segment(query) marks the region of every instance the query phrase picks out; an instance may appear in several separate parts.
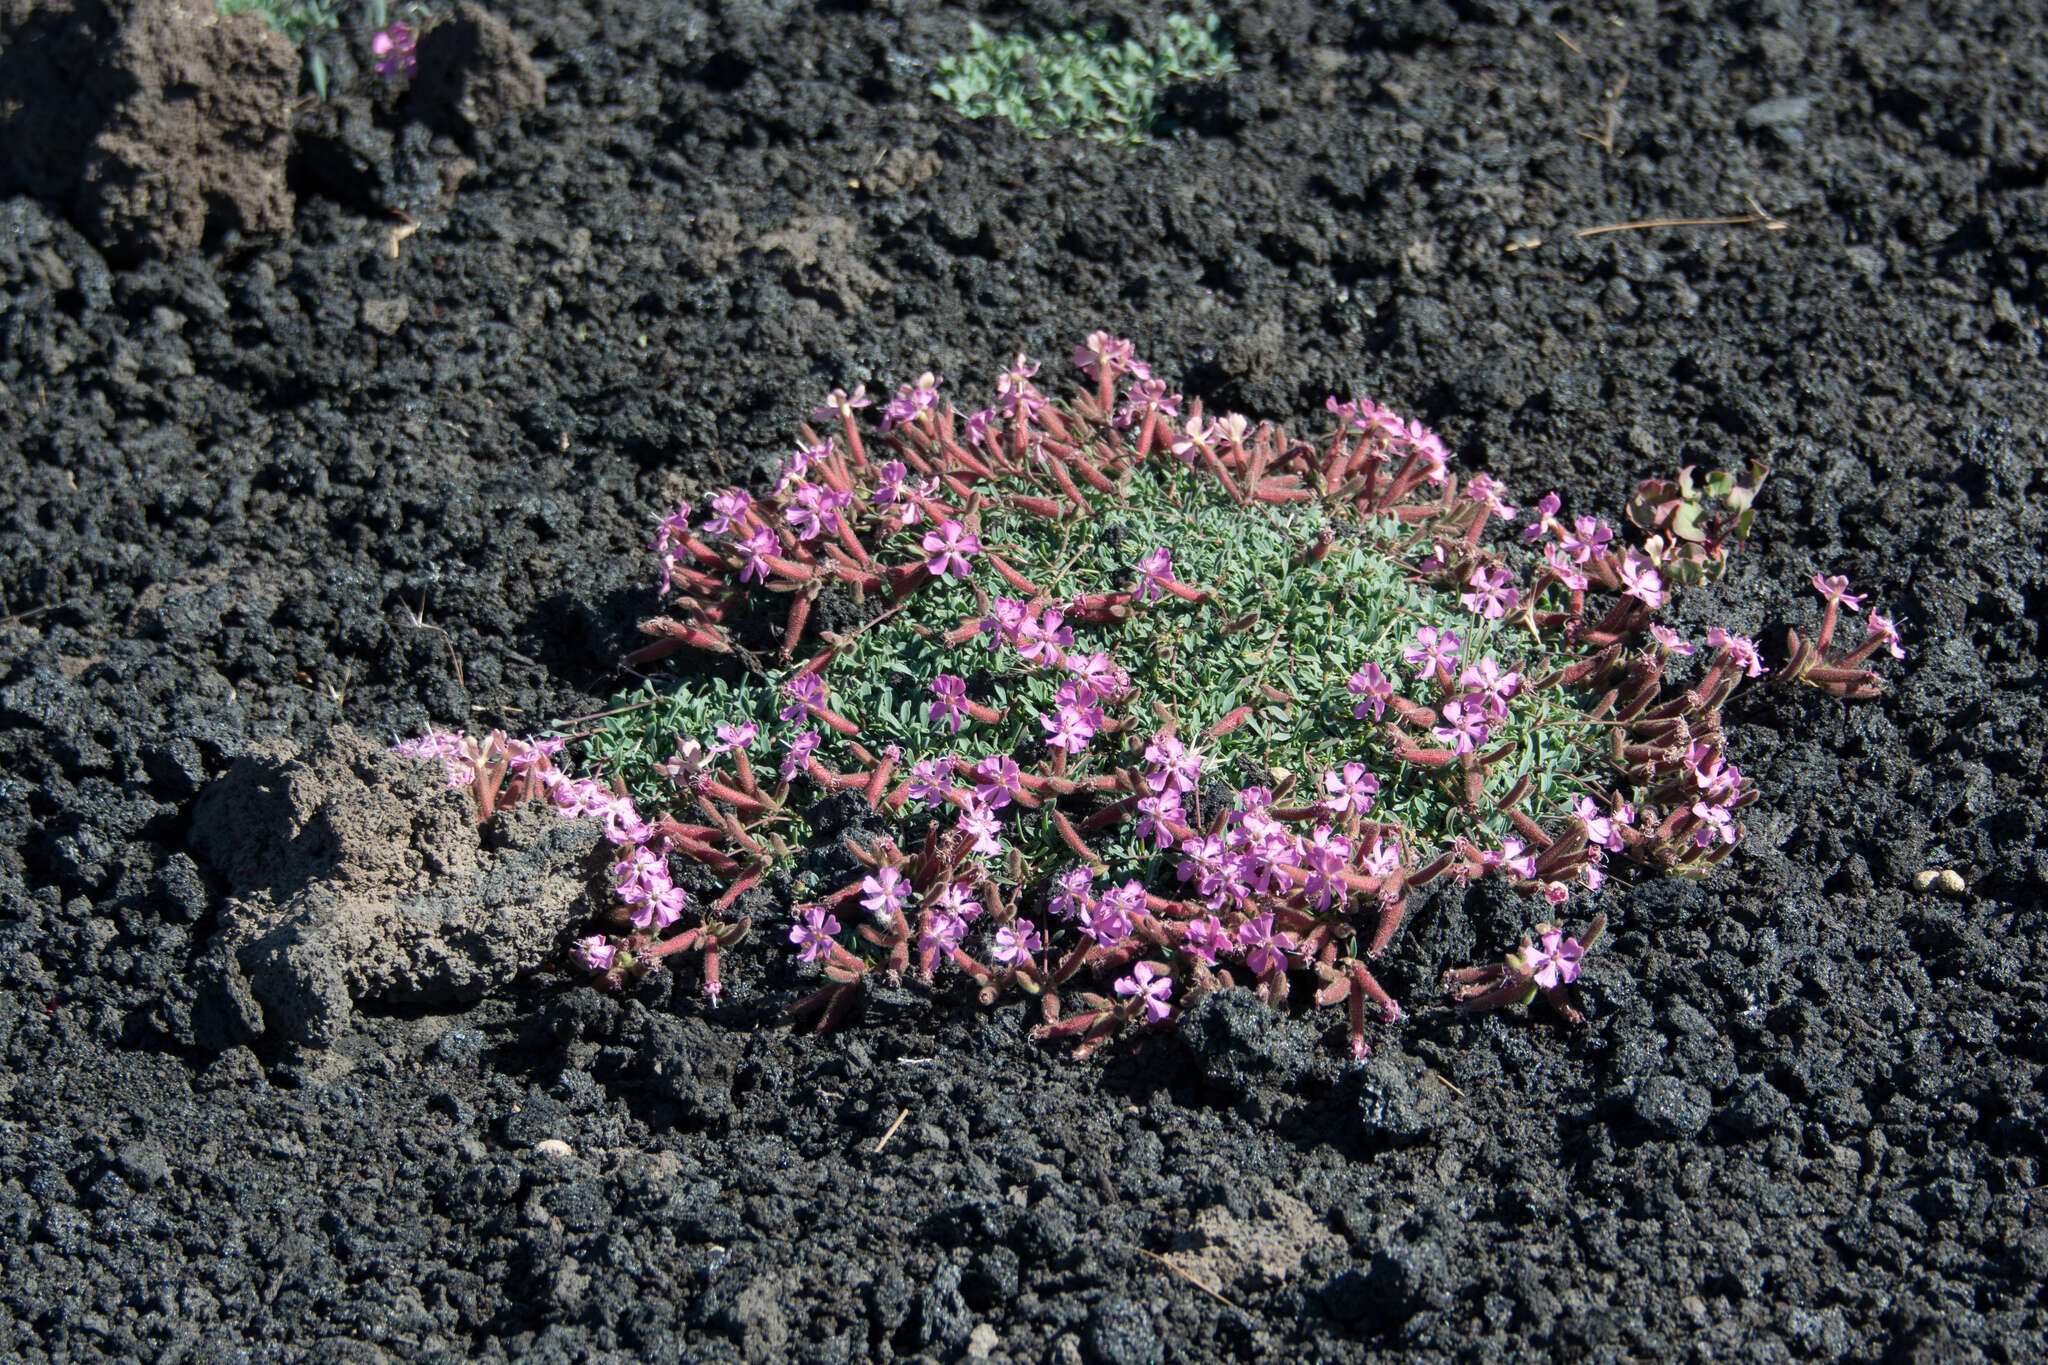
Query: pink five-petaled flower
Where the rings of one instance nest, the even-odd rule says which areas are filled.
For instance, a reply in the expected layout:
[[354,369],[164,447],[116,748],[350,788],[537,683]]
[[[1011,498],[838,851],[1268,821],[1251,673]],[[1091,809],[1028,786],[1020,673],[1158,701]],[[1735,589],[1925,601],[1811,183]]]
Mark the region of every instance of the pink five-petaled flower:
[[1875,640],[1890,653],[1893,658],[1902,660],[1906,657],[1894,621],[1879,613],[1873,608],[1868,617],[1866,640]]
[[987,806],[977,799],[969,799],[963,806],[955,828],[970,838],[972,852],[991,856],[1002,852],[1001,825],[997,815]]
[[378,75],[388,81],[414,75],[417,65],[417,36],[409,26],[401,22],[395,22],[373,33],[370,45],[375,60],[374,69]]
[[1711,627],[1708,633],[1707,640],[1710,647],[1727,650],[1732,665],[1743,670],[1746,676],[1752,679],[1762,676],[1767,670],[1761,662],[1758,648],[1750,638],[1731,634],[1720,627]]
[[574,955],[578,963],[588,970],[600,973],[610,971],[616,960],[617,947],[603,934],[593,934],[577,940],[574,946]]
[[1439,632],[1435,627],[1424,626],[1417,630],[1416,644],[1403,650],[1403,659],[1417,670],[1418,680],[1425,680],[1438,671],[1450,673],[1461,652],[1462,642],[1459,636],[1447,630]]
[[1235,945],[1229,932],[1214,914],[1189,922],[1185,927],[1182,947],[1185,952],[1205,966],[1214,967],[1221,954],[1231,951]]
[[1377,664],[1369,663],[1347,680],[1347,692],[1359,699],[1352,709],[1354,719],[1365,719],[1369,713],[1375,721],[1383,718],[1386,706],[1393,693],[1394,681]]
[[991,811],[1006,807],[1021,794],[1021,769],[1014,760],[1005,755],[998,754],[985,757],[973,770],[976,780],[975,797]]
[[1113,337],[1102,330],[1090,334],[1084,343],[1076,346],[1072,355],[1073,363],[1091,378],[1100,379],[1104,367],[1114,374],[1132,374],[1141,380],[1149,377],[1149,367],[1134,359],[1134,346],[1131,341]]
[[1005,925],[995,930],[990,955],[996,961],[1006,966],[1029,960],[1044,947],[1036,925],[1028,921],[1019,920],[1013,925]]
[[1323,804],[1336,814],[1352,811],[1362,814],[1370,810],[1374,796],[1380,789],[1378,778],[1357,762],[1348,762],[1340,769],[1325,772],[1322,779],[1326,797]]
[[1584,948],[1578,941],[1557,930],[1543,932],[1536,943],[1523,946],[1519,953],[1520,965],[1537,985],[1546,989],[1554,989],[1574,983],[1580,975]]
[[861,898],[861,905],[878,919],[884,919],[901,912],[914,892],[914,888],[897,868],[885,866],[878,869],[875,874],[863,879],[860,890],[865,893]]
[[1659,648],[1669,653],[1685,656],[1693,655],[1696,651],[1695,647],[1669,628],[1662,625],[1651,625],[1650,632],[1652,638]]
[[1161,732],[1155,735],[1144,751],[1144,758],[1153,768],[1145,774],[1146,784],[1157,793],[1171,791],[1183,794],[1193,791],[1198,783],[1202,761],[1199,755],[1192,752],[1175,736]]
[[739,548],[746,556],[741,575],[742,584],[754,581],[766,583],[772,569],[767,559],[776,552],[779,546],[776,536],[770,529],[764,526],[756,529],[752,534],[737,542]]
[[1140,602],[1148,602],[1167,594],[1166,585],[1175,582],[1172,572],[1172,559],[1170,551],[1164,547],[1156,547],[1138,561],[1136,568],[1142,579],[1135,594],[1135,599]]
[[1078,754],[1087,748],[1099,728],[1098,722],[1102,717],[1101,709],[1069,703],[1061,706],[1053,715],[1039,717],[1039,723],[1047,732],[1046,744],[1050,747],[1062,749],[1071,754]]
[[822,741],[822,736],[815,730],[806,729],[796,733],[788,740],[784,758],[779,771],[782,782],[793,782],[806,768],[811,756]]
[[801,909],[799,922],[792,926],[788,936],[791,943],[800,946],[800,960],[814,962],[829,955],[834,944],[834,937],[841,929],[840,922],[823,907],[812,904]]
[[972,570],[968,557],[981,553],[982,547],[979,537],[966,529],[958,520],[948,519],[936,530],[927,532],[922,538],[922,546],[928,556],[925,567],[936,577],[951,576],[963,579],[971,577]]
[[1589,517],[1579,517],[1574,520],[1574,530],[1562,539],[1562,548],[1578,564],[1585,565],[1603,551],[1614,535],[1613,530],[1600,520]]
[[1534,510],[1537,520],[1525,526],[1522,537],[1527,541],[1534,541],[1542,537],[1547,529],[1553,526],[1563,529],[1555,519],[1561,508],[1560,495],[1554,490],[1541,497]]
[[778,713],[780,719],[786,722],[801,721],[806,714],[808,706],[822,706],[825,700],[825,688],[822,679],[814,672],[804,672],[785,682],[782,689],[790,699],[790,704]]
[[1862,611],[1863,594],[1853,595],[1848,592],[1849,579],[1842,575],[1824,576],[1816,572],[1811,581],[1815,590],[1831,605],[1839,603],[1851,612]]
[[1624,586],[1623,595],[1635,598],[1654,610],[1663,604],[1665,593],[1662,578],[1649,559],[1636,550],[1629,549],[1617,571]]
[[1080,919],[1092,900],[1092,873],[1087,867],[1074,867],[1055,878],[1047,907],[1049,913],[1064,919]]
[[1182,395],[1170,392],[1164,380],[1147,379],[1134,382],[1127,392],[1126,402],[1113,419],[1112,425],[1120,429],[1127,429],[1137,424],[1149,413],[1157,413],[1160,417],[1171,418],[1177,416]]
[[1496,659],[1490,655],[1462,671],[1457,684],[1481,699],[1489,717],[1495,723],[1505,722],[1509,714],[1509,701],[1521,692],[1524,680],[1518,672],[1502,670]]
[[1487,712],[1483,702],[1470,693],[1459,700],[1446,703],[1442,709],[1443,724],[1433,727],[1431,733],[1440,742],[1450,745],[1455,753],[1461,756],[1472,753],[1487,741],[1490,734]]
[[1572,592],[1582,592],[1587,589],[1589,582],[1588,576],[1559,545],[1554,544],[1545,546],[1544,558],[1546,567],[1562,586]]
[[894,399],[884,407],[881,424],[884,431],[889,431],[906,424],[937,403],[937,389],[944,381],[925,371],[914,383],[906,383],[899,386]]
[[912,799],[925,802],[928,808],[936,808],[944,804],[950,792],[950,778],[955,762],[951,755],[918,760],[912,767],[910,778],[906,785],[906,793]]
[[690,518],[692,509],[689,503],[680,501],[674,511],[670,512],[659,525],[656,538],[648,548],[656,550],[665,550],[686,543],[691,534]]
[[1288,964],[1288,953],[1295,949],[1296,942],[1293,934],[1273,931],[1273,913],[1264,912],[1242,924],[1237,935],[1237,946],[1244,951],[1247,966],[1256,976],[1265,976],[1270,973],[1285,970]]
[[1692,814],[1702,822],[1694,832],[1693,838],[1696,845],[1704,849],[1712,846],[1716,840],[1732,845],[1738,840],[1731,812],[1726,806],[1697,801],[1692,808]]
[[1598,805],[1590,796],[1580,796],[1572,811],[1584,828],[1588,842],[1615,852],[1623,851],[1625,845],[1615,826],[1633,823],[1633,811],[1624,804],[1612,815],[1603,813]]
[[1140,839],[1150,839],[1158,848],[1170,847],[1178,837],[1171,826],[1184,823],[1185,813],[1176,792],[1142,796],[1137,800],[1136,808],[1140,817],[1134,831]]
[[713,516],[707,519],[702,528],[707,533],[718,536],[729,536],[742,525],[752,505],[751,496],[742,489],[732,488],[715,496],[712,501]]
[[929,687],[935,698],[929,709],[929,720],[934,724],[947,724],[951,733],[958,733],[968,717],[965,680],[955,675],[941,674],[934,678]]
[[1475,476],[1466,484],[1466,496],[1484,505],[1492,516],[1507,519],[1513,518],[1516,512],[1515,508],[1505,503],[1505,489],[1499,482],[1484,474]]
[[1170,999],[1173,979],[1149,962],[1140,962],[1134,966],[1131,974],[1117,980],[1114,985],[1115,992],[1142,1006],[1149,1022],[1156,1023],[1168,1017],[1171,1012]]
[[744,722],[738,725],[721,724],[716,727],[717,744],[713,746],[713,753],[722,754],[749,748],[760,733],[758,725],[752,722]]
[[844,390],[837,388],[832,389],[822,404],[813,410],[812,419],[818,421],[827,421],[836,418],[850,418],[853,410],[870,406],[872,400],[865,395],[864,384],[857,384],[850,395]]

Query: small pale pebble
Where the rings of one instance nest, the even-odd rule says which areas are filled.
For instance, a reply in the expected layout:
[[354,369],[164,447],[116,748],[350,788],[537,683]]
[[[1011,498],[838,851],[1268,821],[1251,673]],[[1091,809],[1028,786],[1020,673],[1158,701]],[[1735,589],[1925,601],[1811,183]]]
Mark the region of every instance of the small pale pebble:
[[567,1160],[574,1154],[569,1144],[559,1139],[549,1138],[535,1144],[535,1151],[544,1156],[557,1160]]
[[1967,885],[1962,876],[1952,869],[1926,869],[1916,874],[1913,879],[1914,889],[1921,892],[1934,891],[1947,896],[1961,896],[1967,891]]

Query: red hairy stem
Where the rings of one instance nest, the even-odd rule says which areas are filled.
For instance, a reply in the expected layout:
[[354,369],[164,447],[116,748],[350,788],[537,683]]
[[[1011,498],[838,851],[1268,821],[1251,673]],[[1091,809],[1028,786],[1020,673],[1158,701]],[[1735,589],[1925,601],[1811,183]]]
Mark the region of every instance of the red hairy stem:
[[1074,853],[1092,866],[1097,867],[1103,866],[1102,860],[1086,843],[1064,813],[1054,808],[1047,808],[1049,820],[1060,839]]
[[812,718],[832,729],[839,734],[849,738],[861,734],[861,727],[851,720],[825,707],[808,702],[805,709]]
[[931,572],[923,561],[908,565],[895,566],[885,570],[885,578],[892,596],[898,601],[905,601],[930,583],[932,576]]
[[714,778],[706,778],[703,783],[702,791],[713,799],[724,801],[743,811],[760,812],[769,809],[767,802],[757,795],[750,795],[734,788]]
[[1000,576],[1013,588],[1031,597],[1039,596],[1042,591],[1039,587],[1024,577],[1000,556],[993,551],[983,550],[983,556],[997,571]]
[[[1373,935],[1368,945],[1368,956],[1374,958],[1382,956],[1403,923],[1407,908],[1407,892],[1400,873],[1395,873],[1383,891],[1380,915]],[[1386,896],[1389,891],[1394,893],[1391,899]]]
[[1254,713],[1255,707],[1246,703],[1234,709],[1204,732],[1204,739],[1211,741],[1224,737],[1242,726]]
[[757,869],[746,873],[731,884],[712,905],[712,910],[721,912],[730,908],[740,896],[759,885],[762,875],[761,871]]
[[1045,463],[1064,494],[1073,501],[1080,514],[1087,515],[1091,509],[1091,505],[1085,495],[1081,493],[1063,463],[1055,458],[1047,457]]
[[1055,521],[1063,519],[1067,513],[1067,509],[1061,504],[1053,500],[1030,495],[1013,495],[1009,500],[1016,506],[1026,512],[1044,519]]
[[810,611],[810,598],[801,592],[792,597],[785,630],[785,638],[779,654],[785,660],[791,658],[808,622]]

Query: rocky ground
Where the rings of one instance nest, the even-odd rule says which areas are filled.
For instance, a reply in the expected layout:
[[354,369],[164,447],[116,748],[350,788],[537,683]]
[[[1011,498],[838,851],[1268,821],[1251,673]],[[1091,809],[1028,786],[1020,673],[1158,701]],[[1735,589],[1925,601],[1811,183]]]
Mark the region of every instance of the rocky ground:
[[[337,101],[297,108],[284,184],[228,173],[194,205],[142,98],[192,75],[95,84],[113,104],[49,115],[57,75],[143,61],[103,8],[6,2],[0,25],[0,124],[44,116],[92,175],[16,150],[0,180],[0,790],[0,1353],[23,1360],[378,1360],[2041,1359],[2048,1351],[2041,1129],[2048,1007],[2042,310],[2048,275],[2048,16],[2031,4],[1549,3],[1485,0],[1223,6],[1243,71],[1219,90],[1175,92],[1179,129],[1133,149],[963,122],[922,92],[968,26],[1057,22],[1055,5],[520,3],[428,42],[413,97],[379,103],[344,69]],[[1055,358],[1100,325],[1211,405],[1295,420],[1352,391],[1425,417],[1471,469],[1613,514],[1638,476],[1767,459],[1759,534],[1725,584],[1690,598],[1679,625],[1781,635],[1813,618],[1812,572],[1843,572],[1896,611],[1911,656],[1873,704],[1760,689],[1732,713],[1733,756],[1763,789],[1744,847],[1709,884],[1618,884],[1599,899],[1617,928],[1587,969],[1583,1030],[1542,1013],[1465,1022],[1431,1002],[1437,972],[1498,950],[1531,912],[1484,889],[1431,899],[1390,955],[1412,1018],[1346,1064],[1332,1017],[1277,1018],[1219,997],[1181,1028],[1077,1063],[1028,1041],[1023,1011],[880,997],[853,1028],[813,1038],[778,1021],[801,980],[772,941],[739,955],[718,1009],[685,989],[606,998],[531,969],[584,890],[585,843],[542,820],[471,834],[457,799],[380,747],[429,723],[532,730],[603,707],[653,588],[644,543],[663,504],[760,471],[824,388],[939,372],[972,393],[1018,348]],[[200,48],[197,69],[276,80],[277,63]],[[1099,2],[1087,13],[1146,29],[1150,7]],[[236,952],[284,925],[274,962]],[[1735,225],[1594,227],[1750,215]]]

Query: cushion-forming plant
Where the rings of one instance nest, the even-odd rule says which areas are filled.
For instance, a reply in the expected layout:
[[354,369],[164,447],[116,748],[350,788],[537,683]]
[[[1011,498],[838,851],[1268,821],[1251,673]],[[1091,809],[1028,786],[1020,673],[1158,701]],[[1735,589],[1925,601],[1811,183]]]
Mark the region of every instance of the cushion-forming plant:
[[[772,491],[723,490],[700,521],[683,505],[661,522],[654,543],[670,613],[647,621],[632,667],[680,655],[691,670],[625,701],[579,738],[598,777],[570,778],[554,764],[563,742],[433,734],[407,745],[477,792],[480,817],[528,795],[603,821],[620,854],[612,919],[578,940],[571,958],[597,986],[618,987],[680,955],[695,955],[715,997],[721,955],[751,929],[735,904],[778,873],[794,874],[789,941],[823,980],[791,1013],[840,1020],[873,977],[966,981],[985,1002],[1017,992],[1038,997],[1041,1036],[1073,1038],[1084,1053],[1133,1024],[1162,1022],[1213,990],[1244,985],[1278,1008],[1302,994],[1347,1009],[1350,1050],[1365,1054],[1367,1021],[1402,1015],[1374,972],[1419,887],[1497,874],[1556,914],[1620,856],[1660,873],[1703,876],[1735,846],[1753,790],[1726,756],[1720,709],[1737,687],[1767,672],[1754,642],[1715,628],[1699,648],[1654,619],[1675,591],[1719,572],[1748,533],[1762,471],[1642,483],[1628,511],[1635,542],[1546,494],[1523,519],[1491,477],[1458,478],[1435,434],[1367,400],[1331,400],[1315,437],[1186,404],[1118,339],[1096,332],[1073,355],[1093,386],[1067,403],[1042,393],[1024,356],[998,378],[990,407],[959,415],[927,373],[878,408],[860,387],[826,398]],[[1576,1022],[1570,988],[1603,923],[1575,935],[1545,920],[1498,964],[1448,973],[1443,985],[1465,1011],[1546,999]],[[1811,641],[1794,633],[1778,675],[1854,699],[1875,695],[1874,652],[1902,653],[1891,621],[1872,610],[1860,645],[1833,649],[1848,582],[1815,575],[1826,611]],[[871,807],[889,832],[844,841],[861,870],[838,886],[808,884],[801,853],[813,842],[805,811],[837,792]],[[694,904],[671,876],[678,856],[725,878],[723,895]],[[1521,532],[1501,547],[1486,532],[1519,519]]]

